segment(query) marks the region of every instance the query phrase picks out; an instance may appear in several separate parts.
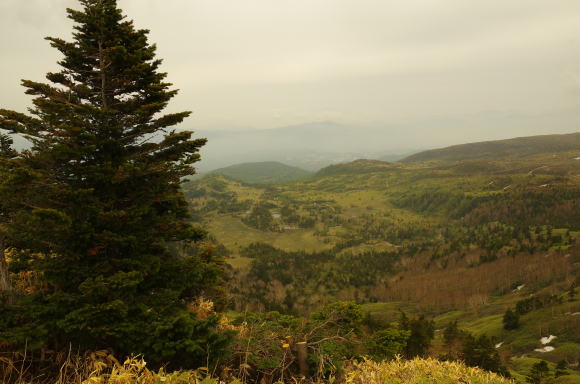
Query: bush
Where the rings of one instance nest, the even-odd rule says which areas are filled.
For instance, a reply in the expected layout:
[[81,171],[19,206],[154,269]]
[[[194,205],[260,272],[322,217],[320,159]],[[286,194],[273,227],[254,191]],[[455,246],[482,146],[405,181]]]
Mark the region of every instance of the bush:
[[346,372],[346,384],[384,384],[388,383],[407,384],[454,384],[459,383],[482,384],[514,384],[514,382],[498,375],[481,369],[468,367],[458,362],[444,362],[432,359],[417,359],[411,360],[397,359],[393,361],[379,363],[368,361],[353,364]]
[[399,330],[395,328],[389,328],[380,330],[374,333],[367,347],[370,355],[373,359],[378,361],[386,359],[390,359],[403,352],[410,334],[410,331]]

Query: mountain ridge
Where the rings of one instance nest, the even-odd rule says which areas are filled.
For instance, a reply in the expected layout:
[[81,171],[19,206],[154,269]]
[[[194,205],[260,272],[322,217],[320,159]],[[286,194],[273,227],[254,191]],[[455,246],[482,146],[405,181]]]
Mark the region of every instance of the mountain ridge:
[[560,134],[529,136],[500,140],[495,140],[469,143],[456,145],[423,151],[409,156],[399,161],[405,163],[409,163],[427,161],[453,161],[476,160],[495,159],[504,157],[517,158],[526,157],[543,153],[556,153],[576,150],[580,150],[580,132],[566,134]]

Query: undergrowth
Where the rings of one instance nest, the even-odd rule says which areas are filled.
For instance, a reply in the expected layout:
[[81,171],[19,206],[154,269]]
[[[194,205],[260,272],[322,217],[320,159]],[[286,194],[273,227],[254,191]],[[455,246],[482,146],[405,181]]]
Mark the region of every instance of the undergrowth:
[[[38,377],[34,378],[26,377],[26,372],[22,372],[17,365],[6,358],[0,358],[3,377],[2,383],[27,384],[250,384],[233,377],[229,377],[226,370],[219,375],[204,368],[195,370],[167,372],[162,369],[155,371],[149,369],[145,361],[139,357],[130,358],[122,363],[106,351],[98,351],[83,357],[68,357],[61,367],[58,375],[54,378]],[[342,377],[331,377],[323,381],[312,382],[302,378],[290,377],[284,382],[295,384],[303,383],[320,384],[437,384],[467,383],[472,384],[513,384],[513,381],[478,368],[468,367],[458,362],[444,362],[433,359],[420,359],[406,360],[397,358],[391,361],[375,362],[368,360],[357,362],[349,362]],[[282,382],[269,382],[261,381],[260,384],[277,384]]]

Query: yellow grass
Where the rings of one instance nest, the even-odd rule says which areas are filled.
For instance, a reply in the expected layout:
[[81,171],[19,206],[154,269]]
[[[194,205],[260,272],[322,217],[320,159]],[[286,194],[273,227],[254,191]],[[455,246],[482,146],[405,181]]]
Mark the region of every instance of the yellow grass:
[[[169,372],[163,370],[155,371],[148,369],[146,362],[140,358],[134,358],[128,359],[122,363],[105,351],[98,351],[85,358],[69,358],[62,367],[60,376],[52,380],[29,380],[19,379],[10,381],[16,384],[250,384],[233,377],[214,378],[204,367],[196,370]],[[454,384],[458,383],[471,384],[515,384],[515,382],[492,373],[476,368],[468,367],[458,362],[443,362],[433,359],[423,359],[417,358],[413,360],[398,359],[391,361],[379,362],[367,361],[350,363],[343,377],[339,379],[333,377],[329,379],[313,382],[291,377],[285,382],[295,384],[305,383],[318,384]],[[283,384],[279,382],[271,384]]]
[[346,384],[443,384],[467,383],[472,384],[513,384],[513,381],[480,369],[466,366],[458,362],[444,362],[433,359],[418,359],[406,360],[398,359],[393,361],[377,363],[370,361],[355,363],[348,371],[346,375]]

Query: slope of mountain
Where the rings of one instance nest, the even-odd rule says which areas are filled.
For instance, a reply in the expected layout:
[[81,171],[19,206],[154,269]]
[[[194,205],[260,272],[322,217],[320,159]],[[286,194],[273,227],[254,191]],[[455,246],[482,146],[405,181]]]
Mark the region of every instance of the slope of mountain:
[[[573,258],[559,259],[558,254],[573,246],[580,233],[580,180],[576,175],[580,161],[566,152],[520,159],[516,162],[509,160],[441,165],[390,164],[378,161],[362,160],[327,168],[314,177],[288,184],[242,185],[217,174],[186,186],[193,212],[228,251],[232,265],[255,268],[256,278],[277,281],[293,282],[294,292],[279,293],[276,299],[265,299],[255,292],[250,296],[270,309],[306,311],[322,303],[345,297],[369,300],[391,300],[406,299],[445,310],[468,304],[473,296],[509,291],[515,280],[541,285],[541,274],[548,271],[539,268],[535,277],[530,271],[522,273],[510,263],[544,264],[543,251],[554,251],[554,263],[564,270],[569,267],[556,261],[572,262]],[[383,283],[397,273],[403,278],[387,284],[393,289],[384,290]],[[261,255],[280,260],[273,264],[260,265]],[[295,297],[283,297],[304,290],[303,303]],[[508,277],[498,274],[491,266],[514,273]],[[477,287],[471,286],[471,281],[480,281]],[[448,293],[451,286],[458,296]],[[442,284],[433,284],[433,276]]]
[[351,162],[339,164],[331,165],[320,170],[316,174],[316,176],[321,177],[345,174],[362,174],[369,173],[390,171],[398,167],[397,166],[384,161],[374,160],[360,159]]
[[[336,300],[351,300],[364,304],[370,319],[396,321],[401,309],[410,314],[430,316],[438,329],[457,319],[460,327],[473,334],[493,337],[508,365],[520,379],[528,373],[532,364],[542,359],[555,363],[565,360],[573,365],[580,354],[580,300],[576,299],[580,256],[580,181],[577,176],[579,163],[573,151],[548,153],[515,159],[472,160],[459,163],[411,164],[363,160],[328,167],[312,177],[289,184],[250,185],[237,183],[221,175],[213,175],[188,185],[187,193],[194,216],[210,231],[217,252],[229,261],[231,305],[234,310],[256,309],[295,313],[306,313]],[[503,328],[502,319],[506,309],[521,310],[520,329],[507,331]],[[433,356],[440,356],[448,348],[438,332],[431,351]],[[549,345],[555,349],[544,350],[540,338],[551,335],[559,337]]]
[[577,151],[580,155],[580,132],[569,134],[549,135],[522,137],[504,140],[488,141],[457,145],[439,149],[429,150],[414,154],[405,158],[401,161],[405,163],[421,162],[426,161],[453,161],[476,160],[492,160],[509,157],[512,158],[518,158],[536,155],[544,153],[557,153],[569,151]]
[[311,176],[312,173],[303,169],[291,166],[278,162],[272,161],[268,162],[242,163],[214,170],[210,173],[223,175],[234,180],[247,183],[255,183],[259,184],[276,183],[297,180]]

